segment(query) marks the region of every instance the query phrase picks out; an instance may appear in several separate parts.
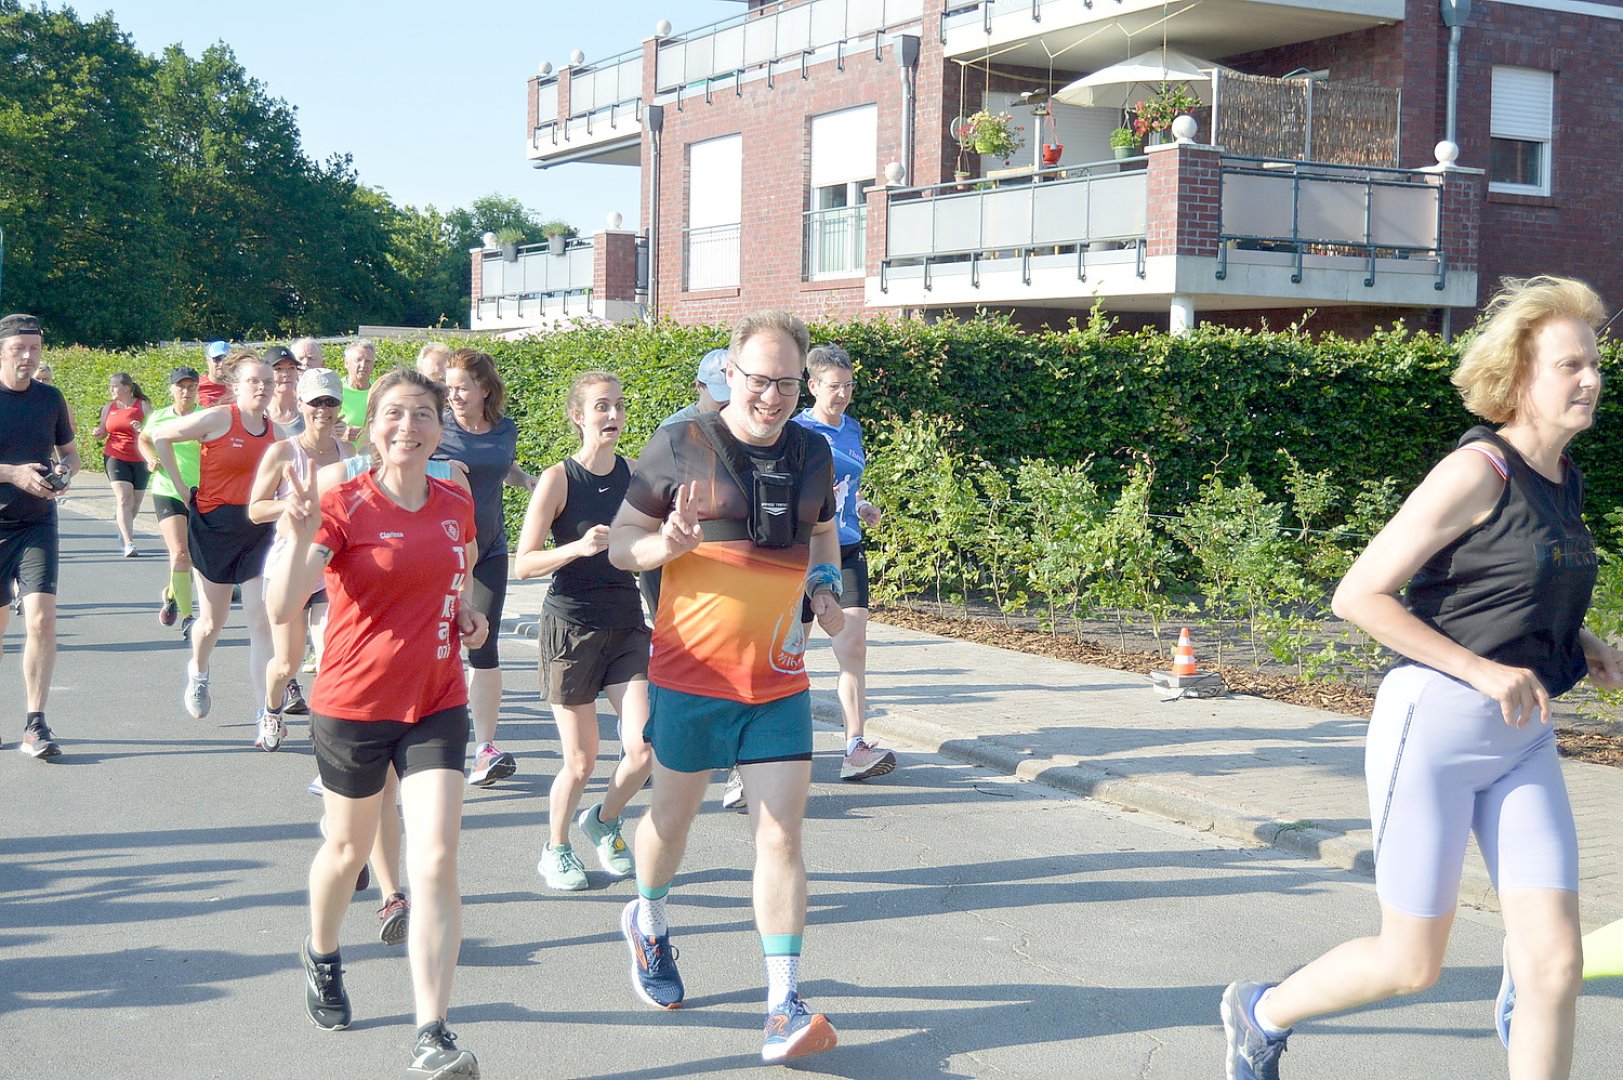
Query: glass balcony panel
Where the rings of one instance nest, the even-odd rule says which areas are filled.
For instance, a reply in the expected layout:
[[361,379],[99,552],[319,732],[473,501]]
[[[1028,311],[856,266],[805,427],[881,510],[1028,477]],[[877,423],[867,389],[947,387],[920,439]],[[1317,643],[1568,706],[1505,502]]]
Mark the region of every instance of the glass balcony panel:
[[1025,184],[985,193],[981,201],[981,246],[987,251],[1028,246],[1031,234],[1032,186]]
[[846,37],[845,0],[817,0],[811,7],[811,34],[814,47],[822,47],[842,40]]
[[893,203],[888,210],[886,226],[887,257],[894,259],[916,258],[929,255],[933,249],[932,240],[932,227],[935,215],[935,200],[917,200]]
[[744,36],[743,58],[744,65],[751,66],[761,65],[775,58],[776,48],[777,16],[767,15],[750,20],[743,26]]
[[885,12],[884,0],[849,0],[846,17],[846,36],[858,36],[880,28],[884,24]]
[[1436,190],[1428,185],[1399,186],[1381,186],[1375,187],[1372,208],[1372,243],[1383,246],[1433,248],[1438,246],[1437,225],[1438,207]]
[[1331,243],[1343,242],[1361,244],[1365,242],[1366,224],[1366,189],[1363,184],[1328,180],[1316,180],[1304,176],[1300,185],[1298,220],[1298,236]]
[[540,124],[557,118],[558,112],[558,90],[556,82],[542,82],[537,89],[537,119]]
[[1263,176],[1229,173],[1224,175],[1221,211],[1224,232],[1233,235],[1259,237],[1290,237],[1292,230],[1293,180],[1287,176]]
[[714,46],[714,58],[711,72],[718,74],[732,72],[744,66],[744,26],[734,26],[717,31],[713,38]]
[[935,211],[934,250],[967,252],[981,249],[979,200],[977,195],[968,194],[930,200]]
[[680,42],[659,46],[656,57],[656,89],[665,90],[685,85],[688,81],[687,71],[688,43]]

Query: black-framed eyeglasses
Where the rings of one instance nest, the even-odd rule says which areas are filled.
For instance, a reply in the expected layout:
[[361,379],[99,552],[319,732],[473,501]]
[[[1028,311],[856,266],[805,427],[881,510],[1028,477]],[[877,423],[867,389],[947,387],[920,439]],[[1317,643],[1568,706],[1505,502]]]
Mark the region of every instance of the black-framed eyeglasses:
[[338,399],[330,397],[322,397],[305,402],[312,408],[326,408],[331,409],[340,407],[340,403]]
[[745,370],[734,365],[745,377],[747,387],[752,393],[761,394],[774,384],[782,397],[799,397],[805,384],[804,378],[790,377],[774,379],[744,371]]

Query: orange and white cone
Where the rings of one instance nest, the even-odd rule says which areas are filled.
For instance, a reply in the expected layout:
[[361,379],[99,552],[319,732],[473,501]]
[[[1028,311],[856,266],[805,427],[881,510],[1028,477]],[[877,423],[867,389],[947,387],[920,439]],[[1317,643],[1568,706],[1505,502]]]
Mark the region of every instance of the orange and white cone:
[[1179,640],[1174,653],[1173,663],[1171,671],[1174,677],[1189,677],[1197,674],[1197,669],[1190,634],[1187,628],[1182,628],[1180,634]]

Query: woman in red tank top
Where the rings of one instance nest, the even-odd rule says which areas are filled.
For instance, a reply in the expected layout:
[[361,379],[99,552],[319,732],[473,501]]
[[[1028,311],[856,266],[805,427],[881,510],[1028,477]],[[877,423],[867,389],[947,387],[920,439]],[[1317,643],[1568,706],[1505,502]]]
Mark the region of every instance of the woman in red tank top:
[[117,514],[116,521],[125,557],[134,557],[137,553],[133,540],[133,523],[142,492],[147,488],[150,472],[137,446],[137,438],[151,409],[150,401],[128,373],[119,372],[109,377],[109,403],[103,409],[93,436],[104,441],[104,465],[115,499]]
[[241,598],[249,636],[249,675],[255,708],[264,697],[266,668],[271,656],[270,624],[266,614],[261,577],[273,527],[253,523],[247,510],[259,462],[276,440],[267,413],[274,374],[255,351],[243,349],[229,355],[223,370],[235,393],[230,402],[195,412],[151,432],[152,444],[168,476],[180,476],[173,452],[173,443],[193,439],[200,443],[199,485],[192,494],[188,517],[188,543],[199,580],[200,616],[191,633],[192,656],[183,703],[189,715],[199,719],[209,714],[209,665],[212,650],[229,615],[233,586],[241,585]]

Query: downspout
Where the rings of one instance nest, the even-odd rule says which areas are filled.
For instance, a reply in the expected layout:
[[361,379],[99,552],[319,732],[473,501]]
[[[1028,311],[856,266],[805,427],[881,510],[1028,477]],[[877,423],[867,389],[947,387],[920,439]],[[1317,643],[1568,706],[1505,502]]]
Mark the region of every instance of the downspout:
[[650,137],[650,158],[652,173],[650,187],[650,207],[648,227],[648,321],[652,323],[658,320],[659,248],[659,238],[661,219],[660,206],[662,150],[663,106],[651,105],[644,108],[645,121]]
[[906,171],[905,184],[915,184],[914,173],[915,118],[916,98],[916,71],[920,47],[920,36],[903,34],[896,38],[896,57],[902,73],[902,161]]
[[[1471,15],[1471,0],[1440,0],[1440,12],[1443,23],[1450,29],[1447,58],[1447,89],[1444,138],[1457,146],[1457,113],[1459,70],[1459,51],[1465,25]],[[1445,341],[1452,341],[1453,308],[1444,308],[1441,331]]]

